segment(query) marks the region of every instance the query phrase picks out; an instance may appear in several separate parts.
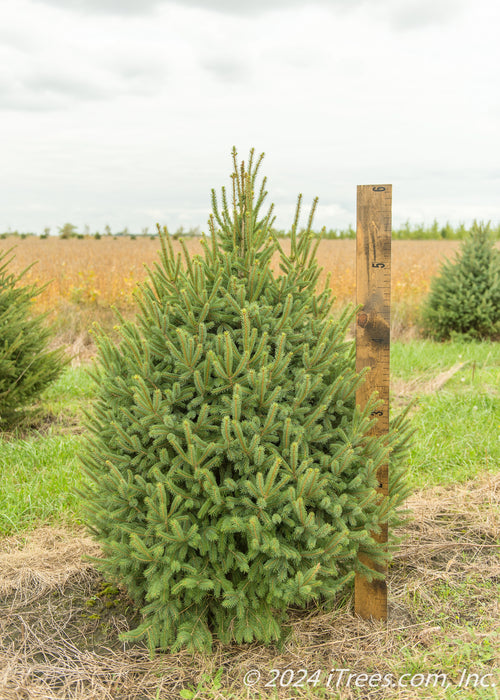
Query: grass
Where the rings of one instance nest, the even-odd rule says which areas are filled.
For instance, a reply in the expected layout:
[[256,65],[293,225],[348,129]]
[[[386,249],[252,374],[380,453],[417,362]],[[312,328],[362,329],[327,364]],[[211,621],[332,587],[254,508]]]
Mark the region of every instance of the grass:
[[82,410],[90,401],[94,394],[94,384],[90,377],[86,365],[77,365],[77,366],[67,369],[58,380],[57,382],[47,389],[44,395],[44,402],[47,412],[59,416],[63,413],[76,419],[80,419],[82,414]]
[[[117,641],[118,633],[134,623],[134,612],[125,594],[111,589],[82,554],[99,555],[99,548],[81,529],[77,500],[70,491],[80,480],[77,458],[82,429],[82,410],[91,402],[94,390],[84,366],[70,367],[44,396],[38,423],[0,438],[0,504],[0,675],[0,697],[57,700],[172,700],[179,697],[194,700],[240,700],[252,698],[432,699],[500,699],[500,677],[489,678],[497,687],[470,687],[457,687],[462,674],[496,674],[500,663],[498,620],[500,500],[500,411],[498,346],[486,343],[436,343],[428,341],[394,342],[391,362],[394,411],[417,399],[411,414],[416,434],[409,462],[409,479],[416,490],[409,503],[414,519],[405,529],[406,537],[389,571],[390,613],[388,624],[357,619],[352,613],[352,591],[347,591],[332,611],[313,606],[307,611],[291,611],[289,638],[279,648],[254,645],[215,646],[213,657],[161,654],[151,661],[143,645],[124,646]],[[394,688],[346,686],[326,687],[329,671],[348,667],[353,674],[389,673],[398,678],[405,674],[447,673],[448,687]],[[321,682],[297,687],[264,688],[274,669],[322,669]],[[251,689],[243,685],[245,673],[259,668],[263,679]]]
[[0,534],[6,534],[23,530],[48,521],[70,521],[74,519],[78,510],[78,502],[73,490],[81,479],[77,458],[80,442],[82,410],[90,402],[93,392],[92,384],[84,366],[67,369],[61,377],[45,392],[39,417],[34,429],[22,426],[12,433],[0,439],[0,469],[3,475],[0,484]]
[[391,347],[391,369],[393,377],[397,379],[413,380],[418,376],[434,375],[447,369],[458,362],[469,365],[471,370],[470,379],[476,378],[476,388],[478,375],[471,373],[476,369],[480,369],[483,381],[488,377],[494,382],[498,383],[498,375],[500,371],[500,362],[497,343],[456,341],[440,343],[434,341],[419,339],[418,341],[401,343],[393,343]]
[[71,435],[51,435],[38,438],[11,441],[3,445],[0,456],[0,468],[3,475],[0,493],[2,508],[0,515],[0,533],[8,533],[22,530],[42,522],[70,517],[77,509],[77,502],[72,492],[79,480],[76,456],[80,442],[78,437]]
[[409,463],[410,478],[414,486],[421,487],[465,481],[485,471],[496,471],[500,460],[500,358],[495,343],[438,343],[420,340],[393,344],[391,360],[396,405],[403,405],[410,399],[416,400],[417,407],[413,414],[413,424],[417,432]]
[[414,415],[414,425],[417,431],[417,439],[411,453],[409,467],[414,485],[424,487],[432,485],[466,481],[475,477],[483,471],[497,471],[500,455],[500,421],[498,397],[486,394],[477,394],[472,391],[454,391],[450,388],[438,394],[420,398],[420,410]]

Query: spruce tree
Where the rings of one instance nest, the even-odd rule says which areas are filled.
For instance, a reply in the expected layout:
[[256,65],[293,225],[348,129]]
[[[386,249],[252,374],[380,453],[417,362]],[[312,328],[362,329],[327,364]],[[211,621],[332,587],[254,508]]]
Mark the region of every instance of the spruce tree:
[[[139,313],[135,322],[122,322],[118,345],[102,333],[98,334],[99,354],[93,372],[99,396],[88,418],[89,438],[81,461],[89,482],[82,493],[88,524],[104,550],[99,564],[108,577],[123,584],[142,610],[143,624],[122,636],[126,640],[145,638],[151,648],[209,650],[214,636],[224,642],[272,641],[281,638],[288,605],[303,606],[313,599],[331,599],[360,571],[373,575],[357,558],[361,551],[380,564],[391,556],[373,537],[382,522],[394,516],[407,491],[401,474],[408,441],[405,421],[395,421],[387,440],[369,436],[376,399],[362,411],[355,405],[355,390],[364,379],[354,371],[354,345],[344,339],[354,310],[333,318],[330,288],[314,293],[320,272],[315,256],[319,241],[311,232],[313,206],[307,228],[297,237],[300,201],[291,233],[291,252],[287,255],[272,233],[272,207],[262,215],[266,179],[257,193],[256,175],[262,158],[239,166],[233,149],[232,206],[223,187],[220,203],[212,190],[213,213],[210,218],[210,238],[203,238],[203,255],[190,258],[186,249],[176,256],[168,232],[161,232],[161,257],[138,294]],[[378,500],[376,470],[391,457],[392,496]],[[270,265],[273,254],[279,252],[281,273],[273,275]]]
[[33,313],[33,299],[43,291],[43,287],[32,285],[22,285],[22,280],[29,267],[19,275],[9,272],[9,265],[12,261],[11,250],[0,252],[0,431],[10,428],[23,419],[32,408],[33,403],[47,386],[57,378],[67,361],[61,349],[53,350],[49,349],[49,342],[53,335],[51,328],[46,322],[46,315]]
[[439,275],[432,279],[430,292],[422,309],[422,323],[425,333],[437,340],[446,340],[458,336],[469,339],[500,338],[500,252],[495,247],[488,226],[475,224],[454,260],[448,260],[442,265]]

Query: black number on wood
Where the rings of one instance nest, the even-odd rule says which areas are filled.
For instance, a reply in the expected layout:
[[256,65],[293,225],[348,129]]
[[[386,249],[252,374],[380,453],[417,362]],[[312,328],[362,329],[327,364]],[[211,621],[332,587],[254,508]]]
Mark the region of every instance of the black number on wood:
[[377,186],[379,187],[374,187],[371,189],[375,192],[381,192],[386,190],[386,188],[382,186]]
[[381,415],[383,415],[383,411],[382,411],[378,410],[380,411],[375,411],[371,412],[370,416],[371,415],[383,416]]
[[386,264],[378,262],[380,263],[373,263],[370,265],[374,268],[385,268],[385,265]]

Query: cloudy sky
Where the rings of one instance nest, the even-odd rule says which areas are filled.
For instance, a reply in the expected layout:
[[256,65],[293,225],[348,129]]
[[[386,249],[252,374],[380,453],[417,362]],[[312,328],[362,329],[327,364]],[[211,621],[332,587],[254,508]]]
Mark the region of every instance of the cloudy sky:
[[56,231],[66,221],[100,231],[108,223],[112,230],[154,228],[157,221],[171,228],[197,226],[206,231],[211,189],[228,183],[233,144],[245,159],[251,147],[266,154],[261,172],[268,176],[269,201],[275,201],[278,227],[289,227],[298,192],[308,201],[320,196],[316,225],[335,229],[354,223],[356,184],[393,183],[393,223],[470,222],[473,218],[500,222],[500,3],[496,0],[160,0],[2,0],[0,7],[0,111],[1,137],[0,230]]

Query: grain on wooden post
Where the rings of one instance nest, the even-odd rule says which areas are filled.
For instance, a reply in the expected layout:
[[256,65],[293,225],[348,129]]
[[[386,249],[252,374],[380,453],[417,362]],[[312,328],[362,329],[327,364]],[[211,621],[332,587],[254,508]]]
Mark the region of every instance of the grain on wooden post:
[[[357,294],[357,304],[363,308],[358,312],[356,326],[356,371],[360,371],[367,366],[371,368],[364,383],[357,391],[356,403],[363,408],[375,390],[383,402],[376,412],[377,420],[371,431],[371,435],[380,436],[388,433],[389,425],[390,316],[391,262],[391,221],[392,185],[364,185],[357,188],[356,284]],[[387,619],[387,587],[385,579],[368,582],[364,576],[357,574],[355,580],[355,613],[366,619]],[[388,463],[378,470],[379,491],[381,495],[388,495]],[[385,573],[385,568],[376,565],[366,556],[360,554],[360,561],[372,569]],[[387,543],[388,531],[386,523],[375,537],[381,544]]]

